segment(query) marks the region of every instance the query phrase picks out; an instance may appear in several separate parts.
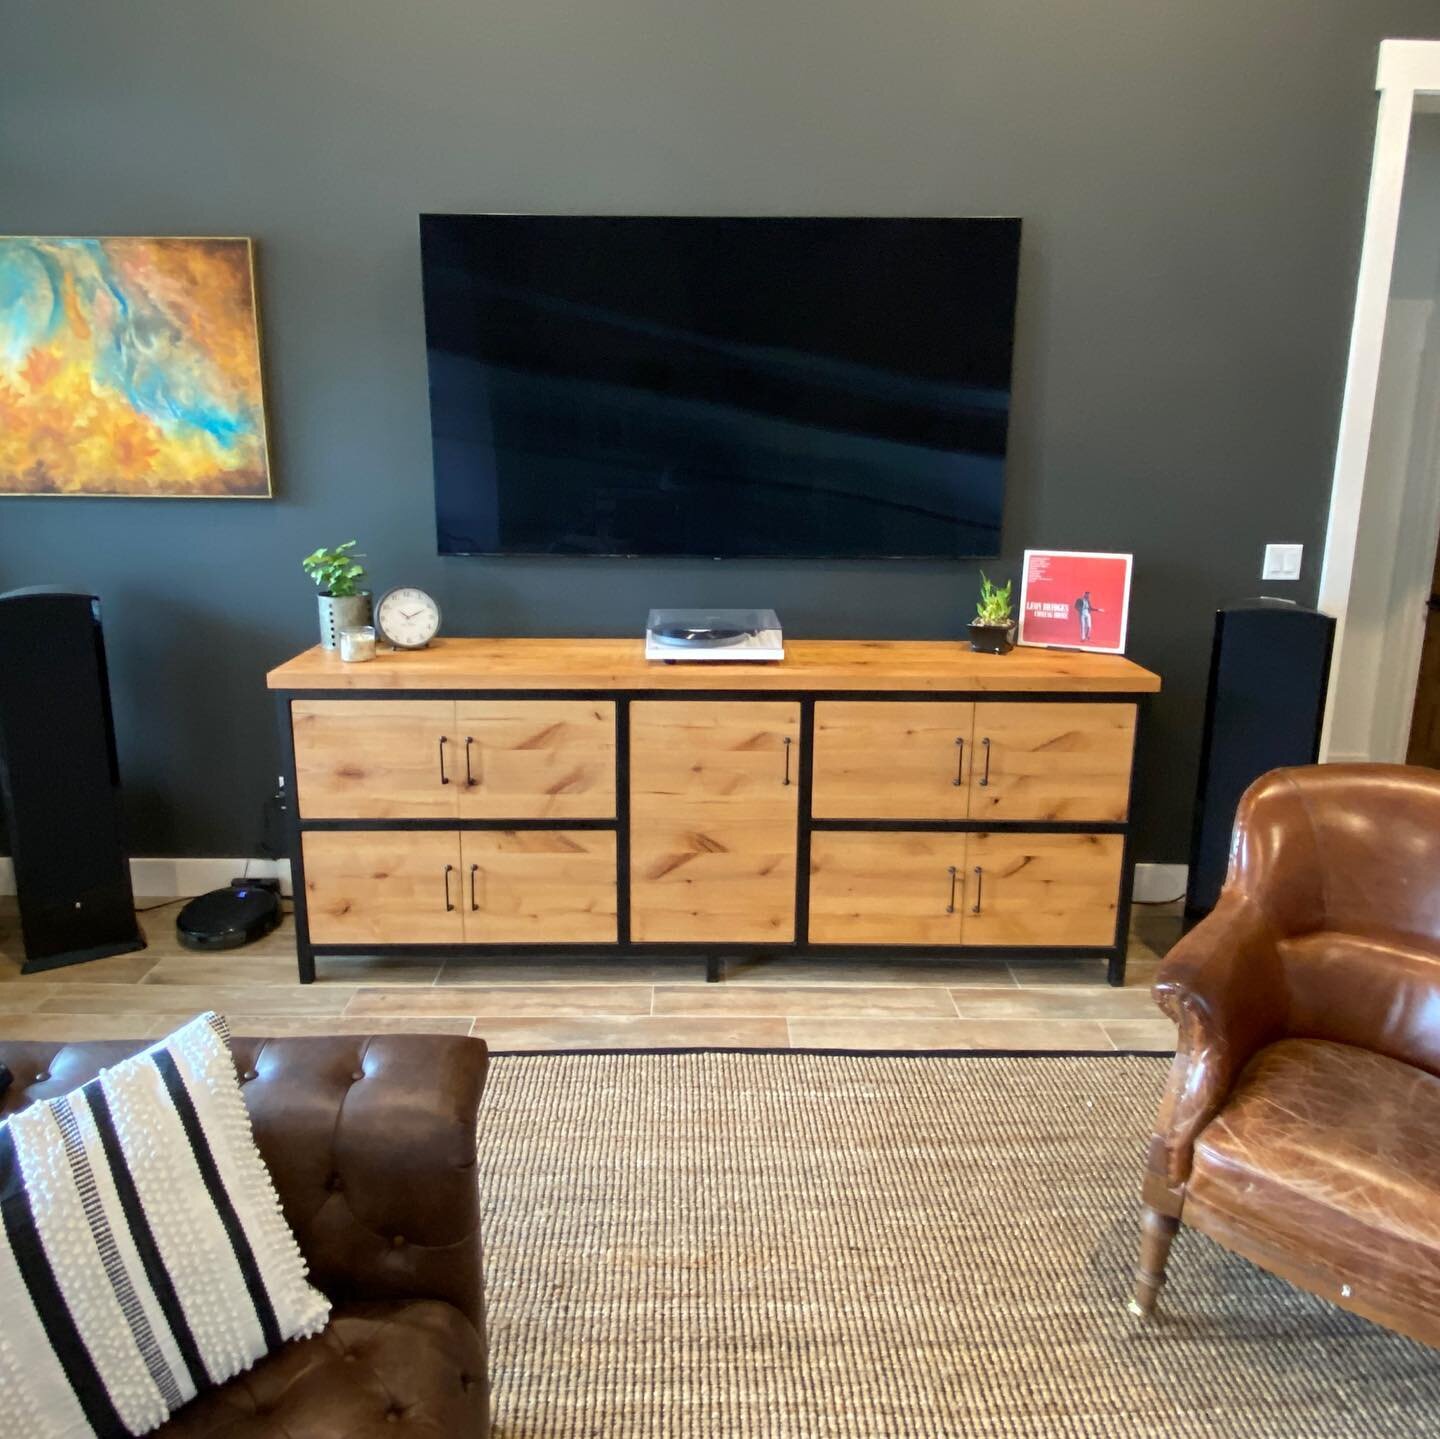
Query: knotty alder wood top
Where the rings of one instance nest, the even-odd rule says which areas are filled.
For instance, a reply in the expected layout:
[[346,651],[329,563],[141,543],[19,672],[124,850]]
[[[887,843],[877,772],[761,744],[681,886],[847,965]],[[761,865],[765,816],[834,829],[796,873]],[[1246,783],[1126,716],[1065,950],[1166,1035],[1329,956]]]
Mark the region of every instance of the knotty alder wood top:
[[266,678],[270,689],[316,691],[377,690],[705,690],[1128,693],[1154,693],[1162,687],[1159,676],[1119,656],[1029,648],[998,656],[973,653],[965,641],[786,640],[787,659],[779,662],[647,662],[640,639],[442,638],[420,651],[396,652],[381,649],[374,661],[348,664],[318,645],[271,671]]

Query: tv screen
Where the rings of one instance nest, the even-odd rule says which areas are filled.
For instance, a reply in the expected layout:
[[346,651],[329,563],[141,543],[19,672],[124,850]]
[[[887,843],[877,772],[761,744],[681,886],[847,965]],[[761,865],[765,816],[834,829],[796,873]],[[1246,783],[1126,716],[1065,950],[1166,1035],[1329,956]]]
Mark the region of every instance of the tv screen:
[[423,215],[421,241],[439,551],[446,554],[750,557],[955,557],[995,555],[1000,539],[1020,230],[1018,219],[728,218]]

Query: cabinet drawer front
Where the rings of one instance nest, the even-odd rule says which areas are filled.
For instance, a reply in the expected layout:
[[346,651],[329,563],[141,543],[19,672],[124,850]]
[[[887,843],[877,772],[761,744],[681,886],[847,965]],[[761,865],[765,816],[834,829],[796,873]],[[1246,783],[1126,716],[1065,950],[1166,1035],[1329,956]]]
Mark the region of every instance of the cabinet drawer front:
[[1127,817],[1136,717],[1135,704],[982,702],[975,704],[974,751],[970,791],[970,819],[1005,820],[1119,822]]
[[631,934],[640,942],[787,942],[793,940],[797,851],[799,707],[793,702],[643,701],[631,705]]
[[812,801],[812,814],[821,818],[965,819],[968,812],[968,779],[973,761],[971,741],[975,704],[967,702],[865,701],[822,701],[816,703]]
[[812,835],[809,902],[809,939],[824,944],[960,944],[962,936],[966,835],[954,833],[903,833],[819,832]]
[[966,945],[1100,947],[1115,944],[1124,839],[1118,834],[1035,834],[971,833],[966,847],[967,893],[963,919],[963,938]]
[[462,836],[464,937],[470,943],[615,943],[617,939],[616,872],[616,836],[610,831],[469,831]]
[[613,701],[460,700],[456,702],[456,773],[461,817],[490,819],[529,818],[553,819],[610,818],[615,815],[615,705]]
[[302,839],[305,890],[309,932],[313,942],[345,944],[459,943],[463,937],[460,837],[455,832],[381,831],[307,832]]
[[448,738],[454,727],[454,704],[450,701],[295,701],[291,704],[298,808],[302,818],[451,818],[457,814],[456,764],[464,761]]

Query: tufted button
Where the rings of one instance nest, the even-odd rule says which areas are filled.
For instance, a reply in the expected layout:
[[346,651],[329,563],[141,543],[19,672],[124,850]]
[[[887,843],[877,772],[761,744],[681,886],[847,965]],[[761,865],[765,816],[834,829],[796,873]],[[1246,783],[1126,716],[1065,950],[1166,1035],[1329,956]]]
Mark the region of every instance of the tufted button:
[[407,1242],[404,1236],[400,1234],[395,1234],[392,1239],[392,1248],[399,1249],[405,1247]]
[[386,1411],[386,1421],[392,1423],[397,1422],[402,1416],[403,1412],[400,1408],[392,1407]]
[[244,1073],[242,1077],[242,1082],[249,1082],[258,1078],[258,1071],[250,1070]]
[[355,1071],[352,1075],[352,1082],[360,1082],[365,1076],[363,1071]]
[[343,1188],[343,1182],[341,1176],[336,1171],[329,1174],[324,1182],[324,1188],[331,1193],[339,1193]]
[[347,1363],[353,1363],[357,1362],[357,1357],[355,1353],[351,1351],[346,1351],[342,1356],[343,1361]]
[[462,1391],[468,1393],[473,1387],[475,1382],[472,1376],[467,1373],[460,1374],[460,1383]]
[[40,1073],[35,1076],[35,1082],[40,1083],[47,1082],[51,1076],[47,1073]]

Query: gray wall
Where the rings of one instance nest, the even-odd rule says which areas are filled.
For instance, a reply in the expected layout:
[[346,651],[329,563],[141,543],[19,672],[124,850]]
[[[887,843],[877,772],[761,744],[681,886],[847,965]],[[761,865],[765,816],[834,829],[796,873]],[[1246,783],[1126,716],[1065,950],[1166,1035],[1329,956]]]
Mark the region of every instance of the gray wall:
[[314,545],[359,536],[380,585],[411,580],[437,593],[452,633],[635,634],[650,603],[773,603],[794,635],[954,637],[963,632],[975,584],[974,565],[442,561],[435,556],[415,216],[423,210],[746,213],[1017,214],[1026,218],[1004,574],[1026,545],[1135,551],[1131,655],[1165,675],[1143,756],[1140,858],[1183,859],[1212,609],[1255,590],[1264,540],[1304,541],[1307,565],[1296,598],[1314,597],[1373,127],[1376,44],[1385,35],[1440,35],[1434,0],[1093,0],[811,0],[642,0],[348,1],[6,5],[0,113],[0,227],[26,233],[250,234],[258,238],[276,502],[0,499],[0,588],[49,581],[93,588],[104,600],[122,759],[137,854],[249,854],[276,757],[263,671],[313,638],[314,604],[296,561]]

